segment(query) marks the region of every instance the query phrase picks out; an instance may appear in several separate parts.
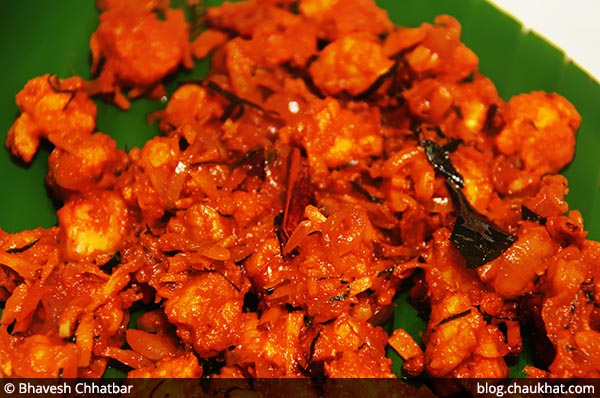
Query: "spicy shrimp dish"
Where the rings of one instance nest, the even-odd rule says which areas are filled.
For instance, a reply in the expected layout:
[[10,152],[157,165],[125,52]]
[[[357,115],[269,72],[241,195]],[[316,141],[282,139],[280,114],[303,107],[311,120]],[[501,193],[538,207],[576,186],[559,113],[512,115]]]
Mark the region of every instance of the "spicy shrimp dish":
[[[17,160],[30,163],[44,141],[52,144],[45,183],[57,206],[57,226],[0,234],[0,375],[7,377],[100,377],[115,363],[131,378],[200,378],[220,379],[303,378],[318,382],[339,378],[506,378],[528,339],[538,358],[522,370],[530,377],[600,377],[600,266],[600,243],[587,239],[581,214],[564,200],[569,183],[559,172],[572,161],[580,116],[572,104],[559,94],[535,91],[501,99],[493,82],[478,70],[478,56],[461,41],[461,25],[453,16],[443,15],[415,27],[396,26],[372,0],[252,0],[209,7],[198,15],[199,3],[190,1],[184,8],[171,8],[166,0],[98,0],[99,26],[90,39],[91,77],[45,75],[32,78],[15,97],[20,112],[8,132],[5,145]],[[126,111],[138,97],[169,99],[162,109],[148,116],[161,132],[140,147],[121,150],[109,132],[96,130],[96,100],[107,101]],[[389,325],[396,301],[401,294],[417,309],[426,326],[419,336]],[[164,82],[203,59],[210,59],[210,71],[201,78],[184,80],[170,93]],[[392,371],[391,349],[402,359],[402,374]]]

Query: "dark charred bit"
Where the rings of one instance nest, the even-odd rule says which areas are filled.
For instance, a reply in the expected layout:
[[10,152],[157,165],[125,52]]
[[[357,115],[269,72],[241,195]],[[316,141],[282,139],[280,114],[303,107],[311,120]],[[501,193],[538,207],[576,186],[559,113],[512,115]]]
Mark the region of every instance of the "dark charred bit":
[[522,220],[526,221],[530,221],[538,223],[542,225],[545,225],[547,220],[546,217],[543,217],[539,215],[524,205],[522,205],[521,208],[521,216]]
[[[398,105],[405,103],[405,98],[400,94],[411,87],[415,78],[415,73],[406,60],[406,55],[414,50],[417,45],[415,45],[408,47],[389,56],[390,59],[394,60],[394,63],[390,69],[379,78],[372,87],[366,90],[371,94],[377,91],[371,89],[380,81],[386,84],[385,91],[388,97],[396,99]],[[360,96],[364,98],[366,91]]]
[[59,78],[54,74],[50,74],[47,78],[47,81],[51,89],[56,93],[62,93],[74,95],[76,92],[76,90],[70,90],[64,89],[61,87],[61,83]]
[[281,212],[275,216],[273,220],[274,230],[279,242],[280,250],[281,253],[283,253],[283,246],[284,248],[286,241],[287,243],[287,237],[283,231],[282,225],[283,221],[283,216],[284,214],[285,213]]
[[212,271],[206,271],[208,272],[215,273],[221,275],[237,292],[241,292],[241,289],[229,278],[224,274],[220,272],[210,270]]
[[355,190],[367,199],[369,202],[377,204],[381,204],[385,202],[384,198],[380,198],[371,194],[359,181],[353,180],[354,181],[350,181],[350,184],[354,190]]
[[462,111],[462,110],[459,105],[454,105],[453,108],[453,110],[456,115],[460,120],[464,119],[464,117]]
[[304,315],[303,319],[305,328],[306,327],[310,327],[312,324],[314,320],[314,316]]
[[15,254],[22,253],[26,251],[34,246],[38,243],[39,239],[35,239],[35,240],[23,246],[18,248],[14,248],[6,250],[7,253],[10,254]]
[[585,281],[580,284],[580,288],[584,295],[586,304],[594,304],[595,307],[597,307],[595,300],[594,287],[594,283],[593,279],[589,281]]
[[160,223],[164,225],[166,225],[172,217],[176,215],[176,210],[172,209],[166,209],[160,220]]
[[492,322],[493,320],[500,321],[511,321],[516,322],[519,320],[518,317],[512,317],[496,315],[492,315],[482,310],[480,305],[475,305],[474,308],[476,308],[481,315],[482,315],[484,319],[488,324]]
[[470,314],[472,310],[470,309],[469,309],[462,312],[451,315],[441,320],[436,326],[437,327],[455,320],[466,316]]
[[346,285],[346,289],[344,293],[331,297],[328,301],[328,303],[334,303],[334,302],[346,300],[349,296],[351,291],[350,284]]
[[264,181],[266,176],[265,167],[266,164],[265,151],[264,147],[259,146],[252,149],[247,152],[231,166],[234,168],[245,166],[247,167],[247,175],[251,176],[255,176],[259,178]]
[[239,267],[243,265],[254,253],[249,253],[238,260],[234,262],[235,265]]
[[305,367],[300,364],[297,364],[298,370],[306,377],[310,378],[315,385],[321,385],[325,381],[325,377],[324,361],[314,361],[313,358],[314,357],[316,344],[320,336],[320,330],[311,341],[309,351],[309,356],[307,359],[307,366]]
[[68,94],[71,96],[67,102],[63,107],[63,111],[66,110],[75,97],[77,90],[68,90],[61,88],[60,79],[54,74],[50,74],[52,75],[48,75],[47,81],[51,89],[56,93]]
[[391,266],[381,271],[380,270],[376,276],[379,278],[380,277],[390,278],[388,277],[393,274],[393,272],[396,268],[396,266]]
[[424,139],[419,142],[424,151],[431,165],[449,181],[455,186],[462,188],[464,185],[464,180],[462,176],[454,167],[450,159],[446,150],[433,141]]
[[435,132],[438,137],[443,139],[447,137],[446,136],[441,127],[437,125],[435,126],[429,129],[429,130],[433,130]]
[[373,84],[355,98],[358,100],[363,100],[367,99],[377,92],[377,91],[386,81],[394,78],[397,73],[398,67],[398,62],[396,61],[389,70],[377,78]]
[[213,81],[208,80],[202,83],[204,86],[220,95],[229,102],[220,118],[223,122],[229,119],[236,120],[243,116],[246,106],[253,108],[264,114],[279,115],[276,111],[263,109],[265,108],[253,102],[243,98],[232,92],[223,88]]
[[284,305],[285,310],[291,313],[291,312],[295,312],[302,311],[305,309],[301,306],[295,306],[288,302],[287,301]]
[[502,128],[503,122],[499,114],[499,108],[497,104],[491,104],[487,110],[486,117],[483,124],[482,131],[486,134],[492,136],[498,134]]
[[338,295],[331,297],[328,301],[328,303],[334,303],[332,302],[342,301],[346,299],[347,297],[347,295],[343,294],[339,295]]
[[270,287],[266,289],[265,288],[264,293],[265,295],[269,295],[274,294],[272,293],[276,290],[275,289],[274,287]]

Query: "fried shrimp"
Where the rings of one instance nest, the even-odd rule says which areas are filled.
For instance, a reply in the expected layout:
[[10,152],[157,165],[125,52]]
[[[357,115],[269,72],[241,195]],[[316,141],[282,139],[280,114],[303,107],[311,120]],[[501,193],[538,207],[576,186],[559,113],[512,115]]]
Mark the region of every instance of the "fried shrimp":
[[[112,94],[115,104],[127,110],[130,101],[121,93],[127,88],[131,97],[147,94],[157,98],[164,94],[161,82],[168,75],[172,73],[182,64],[188,67],[192,65],[188,26],[182,10],[173,9],[154,1],[141,1],[137,2],[122,2],[102,1],[98,3],[102,10],[99,28],[91,35],[90,48],[92,55],[92,73],[100,72],[96,79],[86,84],[86,91],[92,95],[101,94]],[[157,12],[164,12],[164,20],[159,19]]]
[[84,80],[76,76],[61,80],[56,75],[45,75],[30,80],[17,96],[16,101],[21,113],[9,130],[6,144],[13,154],[29,164],[38,150],[41,139],[49,139],[52,143],[53,137],[59,138],[73,134],[88,135],[95,130],[96,106],[84,91]]
[[[6,145],[14,155],[29,163],[44,139],[53,144],[46,181],[58,204],[58,226],[11,234],[0,231],[0,300],[5,303],[0,325],[0,375],[10,377],[100,377],[111,363],[119,363],[130,377],[211,377],[213,391],[260,388],[248,381],[264,378],[304,378],[314,383],[301,393],[317,397],[314,386],[334,395],[341,390],[336,378],[395,378],[389,347],[400,355],[404,374],[425,381],[440,378],[508,378],[509,362],[521,354],[526,332],[544,356],[524,369],[530,376],[591,377],[600,373],[600,290],[597,285],[600,244],[587,239],[580,213],[566,204],[567,180],[557,173],[572,160],[580,115],[560,94],[533,92],[502,100],[492,82],[478,71],[478,57],[460,41],[461,24],[446,14],[415,28],[396,27],[372,0],[244,1],[208,8],[202,20],[206,29],[190,38],[190,26],[199,26],[163,1],[99,1],[100,23],[90,42],[94,80],[46,75],[32,79],[16,97],[21,113],[9,131]],[[138,148],[121,151],[110,135],[95,131],[95,97],[107,97],[124,110],[134,96],[163,94],[165,79],[182,67],[192,66],[192,58],[211,57],[210,71],[200,80],[188,79],[171,92],[165,108],[150,115],[162,133]],[[408,297],[427,325],[420,336],[402,328],[411,320],[391,319],[398,297]],[[419,394],[412,385],[401,383],[403,392]]]

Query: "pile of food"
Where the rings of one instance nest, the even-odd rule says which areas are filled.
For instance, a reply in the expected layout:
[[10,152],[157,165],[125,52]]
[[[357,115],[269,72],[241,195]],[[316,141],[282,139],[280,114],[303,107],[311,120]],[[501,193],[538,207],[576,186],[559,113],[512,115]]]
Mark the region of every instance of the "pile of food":
[[[426,378],[503,378],[509,375],[508,361],[521,353],[525,336],[533,340],[538,361],[523,370],[533,377],[591,377],[600,375],[600,290],[594,282],[599,278],[600,243],[587,240],[581,215],[564,201],[568,181],[558,173],[572,160],[580,116],[571,104],[559,95],[533,92],[502,100],[492,82],[478,71],[478,57],[460,41],[461,26],[447,14],[413,29],[394,25],[372,0],[249,0],[208,8],[199,19],[187,19],[184,11],[158,0],[98,0],[99,26],[90,39],[93,79],[47,75],[32,78],[15,98],[20,110],[5,143],[16,158],[30,163],[43,140],[52,144],[46,183],[58,204],[58,226],[14,233],[0,232],[0,302],[5,302],[0,324],[0,375],[12,377],[102,377],[109,364],[127,369],[127,377],[308,378],[316,381],[344,377],[395,378],[386,350],[390,347],[403,359],[403,375]],[[149,116],[163,133],[127,153],[106,132],[96,132],[96,98],[110,101],[124,109],[139,96],[169,99],[164,109]],[[396,298],[404,291],[428,324],[421,337],[387,328]],[[202,80],[186,81],[170,94],[162,86],[167,78],[209,56],[211,71]],[[188,9],[198,10],[197,2],[189,0]]]

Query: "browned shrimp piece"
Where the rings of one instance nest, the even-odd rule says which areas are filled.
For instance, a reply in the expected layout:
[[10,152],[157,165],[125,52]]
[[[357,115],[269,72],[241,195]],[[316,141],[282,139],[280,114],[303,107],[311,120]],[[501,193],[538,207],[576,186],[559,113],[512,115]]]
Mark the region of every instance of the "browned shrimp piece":
[[218,7],[212,7],[207,10],[206,17],[214,27],[234,31],[245,37],[252,37],[261,25],[270,21],[277,21],[282,28],[291,22],[299,18],[286,9],[275,5],[263,0],[252,0],[243,2],[227,2]]
[[575,147],[575,135],[581,121],[581,117],[572,105],[564,98],[557,94],[550,94],[539,92],[534,92],[529,94],[523,94],[513,97],[508,103],[504,117],[506,125],[496,138],[496,145],[499,151],[508,158],[516,158],[520,162],[522,171],[517,173],[517,177],[507,187],[508,192],[518,192],[531,185],[544,174],[558,172],[572,160]]
[[[295,66],[304,67],[311,56],[317,52],[317,37],[316,26],[285,8],[280,7],[258,0],[259,1],[236,2],[226,3],[219,7],[208,8],[206,15],[212,26],[237,32],[244,38],[251,38],[246,43],[250,48],[251,57],[259,63],[272,66],[290,63]],[[193,48],[198,52],[198,47],[209,49],[213,46],[209,43],[218,43],[222,41],[218,32],[210,29],[201,34],[192,44]],[[207,50],[202,50],[198,55],[202,55]]]
[[49,170],[46,179],[48,185],[57,191],[57,196],[64,197],[70,192],[85,192],[97,189],[112,188],[116,182],[117,177],[124,169],[128,162],[127,155],[116,147],[116,143],[110,136],[100,133],[96,133],[88,136],[78,134],[55,136],[51,139],[55,147],[49,158]]
[[216,272],[206,272],[191,278],[178,289],[174,293],[165,306],[165,312],[169,320],[178,327],[178,334],[185,343],[192,344],[197,352],[206,357],[215,355],[227,349],[231,344],[235,324],[242,312],[243,294],[238,289],[227,277]]
[[344,107],[338,102],[330,97],[322,101],[314,101],[306,111],[304,120],[299,120],[296,125],[286,126],[282,133],[282,139],[286,142],[300,142],[306,149],[313,176],[314,183],[322,183],[328,169],[337,167],[372,156],[376,156],[382,152],[382,138],[378,116],[376,111],[355,112]]
[[439,75],[440,81],[460,81],[476,71],[478,63],[478,57],[465,44],[460,41],[461,28],[460,24],[455,18],[448,15],[436,16],[434,25],[424,24],[423,28],[427,31],[426,37],[407,55],[407,62],[414,71],[420,74],[430,74]]
[[10,129],[7,137],[6,144],[13,154],[28,163],[32,160],[39,147],[41,139],[53,137],[59,138],[77,134],[85,136],[90,134],[95,130],[96,106],[83,90],[84,80],[76,76],[61,80],[56,75],[44,75],[30,80],[21,91],[17,94],[16,101],[21,113]]
[[262,313],[259,319],[256,313],[248,314],[240,318],[236,329],[239,337],[233,339],[234,345],[226,354],[226,363],[235,364],[243,369],[251,369],[252,375],[258,378],[283,377],[302,377],[300,366],[307,368],[307,364],[303,354],[301,338],[303,334],[304,324],[304,315],[300,312],[289,312],[279,307],[272,307]]
[[578,377],[597,377],[600,373],[600,356],[597,349],[600,341],[600,333],[598,329],[598,312],[596,308],[598,297],[597,287],[591,282],[597,274],[597,264],[600,253],[600,247],[597,242],[587,241],[582,247],[570,246],[557,253],[552,260],[548,262],[548,271],[542,279],[540,288],[542,301],[541,314],[537,313],[543,322],[543,329],[536,332],[544,334],[541,340],[549,342],[552,347],[546,347],[550,355],[546,355],[549,372],[545,372],[532,366],[526,367],[525,371],[533,376]]
[[378,35],[390,31],[393,26],[385,11],[377,7],[374,1],[370,0],[345,1],[341,0],[302,0],[299,7],[301,14],[311,21],[315,21],[319,27],[319,35],[327,40],[332,41],[351,33],[356,32],[365,32],[374,35]]
[[61,238],[65,257],[70,259],[77,260],[100,254],[107,254],[112,255],[120,249],[131,231],[132,218],[126,205],[120,195],[112,191],[97,191],[78,197],[74,197],[65,204],[58,212],[58,220],[61,231]]
[[228,40],[228,35],[224,32],[220,30],[214,29],[209,28],[204,31],[191,43],[191,47],[192,55],[196,58],[202,59],[208,56],[211,51],[219,46],[224,44]]
[[385,56],[383,48],[374,37],[363,34],[354,34],[341,37],[324,48],[316,61],[312,63],[308,69],[315,85],[326,95],[334,95],[346,92],[354,96],[366,91],[375,81],[392,67],[393,61]]
[[391,361],[385,357],[384,348],[387,341],[387,336],[382,329],[374,327],[368,322],[342,315],[333,323],[322,328],[315,344],[313,360],[320,360],[325,361],[325,371],[331,378],[344,377],[348,375],[355,375],[359,377],[366,377],[387,378],[394,377],[390,369]]
[[[178,127],[188,125],[203,124],[212,118],[219,117],[223,111],[221,104],[217,101],[211,98],[209,90],[197,84],[185,84],[175,90],[165,108],[152,116],[160,119],[160,129],[166,134],[173,132]],[[188,143],[194,142],[197,134],[196,128],[185,128],[182,132]],[[190,114],[191,109],[197,110]]]
[[[424,353],[424,362],[427,373],[435,377],[453,376],[462,377],[482,377],[499,378],[508,376],[508,368],[503,358],[510,350],[504,335],[496,324],[485,320],[485,316],[514,317],[514,309],[507,305],[478,279],[475,272],[466,268],[464,261],[448,240],[449,231],[440,229],[434,233],[432,251],[427,256],[427,262],[424,267],[431,310],[428,326],[423,339],[426,345]],[[508,322],[506,326],[518,327],[516,322]]]
[[[188,37],[188,28],[182,10],[166,9],[165,20],[160,20],[156,14],[150,11],[133,7],[115,7],[104,10],[100,16],[100,25],[90,38],[90,47],[92,54],[92,73],[99,72],[99,76],[87,84],[86,89],[91,95],[100,94],[113,94],[115,103],[122,108],[128,108],[130,102],[120,93],[125,89],[131,89],[130,94],[135,97],[144,94],[162,95],[161,80],[173,72],[181,65],[188,67],[192,65]],[[100,60],[104,61],[100,69]],[[138,51],[143,47],[145,51]]]
[[482,280],[492,286],[500,296],[507,298],[514,298],[532,292],[536,278],[545,273],[548,260],[556,251],[556,246],[552,241],[545,227],[530,223],[526,223],[519,232],[517,241],[499,257],[478,268],[478,273]]
[[2,365],[6,369],[5,374],[14,377],[36,378],[75,377],[77,376],[78,348],[74,343],[67,343],[58,339],[54,339],[45,335],[33,335],[26,338],[16,339],[7,335],[6,331],[1,330],[0,334],[5,334],[1,339],[8,349],[12,351],[12,358],[3,358],[3,360],[9,360]]

